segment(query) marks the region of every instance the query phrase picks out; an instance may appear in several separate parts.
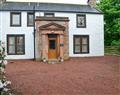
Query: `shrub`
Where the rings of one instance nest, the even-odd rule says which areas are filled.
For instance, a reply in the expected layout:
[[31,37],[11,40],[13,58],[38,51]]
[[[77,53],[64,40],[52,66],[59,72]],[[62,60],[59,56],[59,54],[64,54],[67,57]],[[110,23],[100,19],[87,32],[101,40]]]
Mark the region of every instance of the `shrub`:
[[115,41],[117,40],[113,40],[111,44],[113,46],[120,46],[120,40]]
[[5,73],[5,68],[7,64],[7,60],[5,60],[6,55],[5,54],[5,49],[4,44],[3,42],[1,46],[0,44],[0,95],[10,95],[9,90],[7,87],[10,83],[11,85],[11,82],[6,80]]

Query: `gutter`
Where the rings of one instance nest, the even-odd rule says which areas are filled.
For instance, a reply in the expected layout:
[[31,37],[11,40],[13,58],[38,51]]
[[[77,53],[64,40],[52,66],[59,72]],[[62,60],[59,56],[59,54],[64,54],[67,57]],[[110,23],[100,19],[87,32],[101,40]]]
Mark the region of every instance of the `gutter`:
[[36,32],[35,25],[35,5],[33,6],[33,10],[34,18],[33,16],[34,20],[34,30],[33,28],[34,32],[33,34],[34,36],[34,61],[36,58],[36,54],[35,51],[36,51],[35,47],[36,49],[35,44],[35,30]]

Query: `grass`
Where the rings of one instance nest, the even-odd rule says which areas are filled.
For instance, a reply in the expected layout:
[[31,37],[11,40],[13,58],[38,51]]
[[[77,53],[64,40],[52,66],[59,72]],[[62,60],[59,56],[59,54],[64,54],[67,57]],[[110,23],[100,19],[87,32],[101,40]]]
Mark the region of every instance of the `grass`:
[[105,54],[108,55],[120,55],[120,46],[105,46]]

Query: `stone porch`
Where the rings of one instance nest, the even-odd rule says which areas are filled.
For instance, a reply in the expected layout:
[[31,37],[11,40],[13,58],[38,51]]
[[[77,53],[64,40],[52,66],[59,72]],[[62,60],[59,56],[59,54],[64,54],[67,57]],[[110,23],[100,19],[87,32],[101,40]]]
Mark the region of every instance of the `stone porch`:
[[[36,29],[35,38],[36,54],[36,59],[37,61],[41,61],[41,60],[45,62],[49,60],[55,60],[53,59],[60,61],[61,61],[65,60],[69,58],[69,30],[68,32],[69,28],[69,19],[66,17],[37,17],[35,21]],[[54,47],[56,51],[53,50],[53,51],[49,48],[54,46],[50,46],[50,39],[55,39],[56,42]],[[55,38],[51,38],[52,36],[56,36]]]

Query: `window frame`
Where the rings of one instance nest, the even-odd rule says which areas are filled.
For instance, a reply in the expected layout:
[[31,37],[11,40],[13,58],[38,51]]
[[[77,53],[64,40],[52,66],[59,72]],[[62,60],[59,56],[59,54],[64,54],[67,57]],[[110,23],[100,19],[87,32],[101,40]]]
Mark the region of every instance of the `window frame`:
[[[73,38],[73,53],[76,54],[89,54],[90,52],[89,46],[90,44],[89,39],[89,35],[74,35]],[[81,45],[80,49],[80,52],[75,52],[75,45],[76,47],[75,42],[75,38],[78,37],[79,37],[80,41],[80,47]],[[87,52],[82,52],[82,46],[83,46],[82,42],[82,38],[83,38],[86,37],[87,39]]]
[[[13,27],[20,27],[21,25],[21,21],[22,23],[21,18],[21,12],[11,12],[10,15],[10,26]],[[20,24],[13,24],[13,17],[14,13],[16,16],[16,14],[20,16],[19,23]]]
[[[76,24],[77,28],[86,28],[86,15],[84,14],[77,14],[76,17]],[[85,25],[83,26],[79,26],[78,23],[78,18],[79,16],[83,16],[84,18]]]
[[[10,55],[25,55],[25,35],[23,34],[19,35],[7,35],[7,54]],[[21,54],[17,53],[17,42],[16,41],[17,37],[23,37],[23,53]],[[15,53],[9,53],[9,37],[14,37],[15,39]]]
[[[27,26],[29,27],[33,27],[34,25],[34,13],[32,12],[28,12],[27,15]],[[33,14],[31,15],[33,15],[33,25],[30,25],[29,22],[29,15]]]
[[52,17],[55,17],[55,13],[49,13],[45,12],[44,15],[44,17],[48,17],[45,15],[52,15]]

